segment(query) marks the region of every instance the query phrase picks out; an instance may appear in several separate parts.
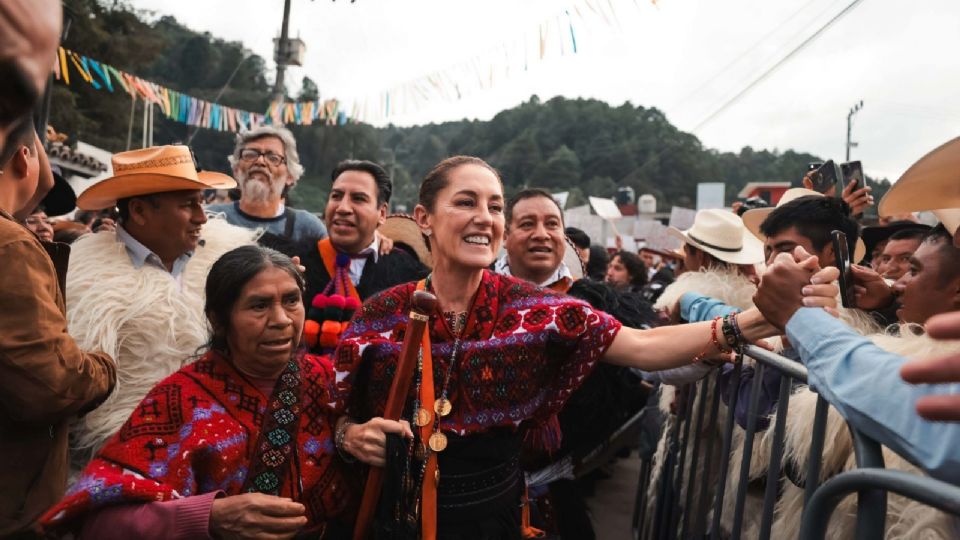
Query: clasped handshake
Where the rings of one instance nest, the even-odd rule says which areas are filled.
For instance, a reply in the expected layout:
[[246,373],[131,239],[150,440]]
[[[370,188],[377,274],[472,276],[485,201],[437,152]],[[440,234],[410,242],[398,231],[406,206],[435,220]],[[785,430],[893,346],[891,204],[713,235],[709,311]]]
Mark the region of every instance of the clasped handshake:
[[757,292],[754,297],[754,303],[769,323],[782,331],[791,317],[802,307],[820,307],[837,317],[837,301],[840,291],[835,283],[841,272],[835,267],[821,268],[817,257],[808,253],[801,247],[796,247],[792,253],[780,253],[761,276]]

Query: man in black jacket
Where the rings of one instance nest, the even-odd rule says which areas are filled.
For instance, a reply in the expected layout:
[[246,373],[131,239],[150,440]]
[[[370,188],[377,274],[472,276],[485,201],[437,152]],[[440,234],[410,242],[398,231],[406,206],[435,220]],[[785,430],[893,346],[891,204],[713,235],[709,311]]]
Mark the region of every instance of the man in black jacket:
[[430,271],[413,256],[400,249],[394,249],[385,254],[380,253],[380,235],[375,234],[378,227],[386,221],[388,204],[392,191],[392,182],[384,169],[371,161],[346,160],[338,164],[331,173],[332,186],[324,214],[324,220],[329,236],[303,248],[302,263],[306,267],[307,291],[305,302],[309,305],[318,293],[350,295],[351,285],[362,300],[393,286],[422,278]]

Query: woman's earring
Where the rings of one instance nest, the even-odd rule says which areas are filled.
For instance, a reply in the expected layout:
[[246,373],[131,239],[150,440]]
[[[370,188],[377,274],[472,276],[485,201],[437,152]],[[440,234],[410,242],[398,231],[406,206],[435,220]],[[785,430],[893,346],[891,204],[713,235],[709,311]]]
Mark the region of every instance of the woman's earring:
[[423,231],[423,234],[428,237],[432,235],[432,231],[431,229],[427,229]]

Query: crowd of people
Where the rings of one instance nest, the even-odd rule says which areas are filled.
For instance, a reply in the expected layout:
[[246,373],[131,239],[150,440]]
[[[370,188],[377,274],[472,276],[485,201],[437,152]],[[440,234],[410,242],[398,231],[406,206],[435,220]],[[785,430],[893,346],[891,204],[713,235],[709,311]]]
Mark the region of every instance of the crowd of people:
[[[960,337],[960,180],[941,155],[960,155],[960,141],[952,141],[916,163],[879,203],[879,212],[899,221],[863,228],[856,217],[874,204],[869,188],[849,186],[838,194],[792,188],[775,207],[700,211],[690,229],[670,231],[683,242],[682,252],[607,250],[564,222],[564,211],[548,191],[532,188],[507,196],[499,171],[478,157],[454,156],[441,161],[423,178],[413,215],[389,215],[392,182],[387,171],[372,161],[344,160],[331,172],[327,205],[317,214],[287,205],[302,172],[295,138],[284,127],[262,126],[238,136],[228,175],[203,170],[187,145],[156,146],[114,154],[111,175],[76,195],[50,165],[32,117],[61,34],[59,0],[0,0],[0,271],[0,475],[0,537],[321,538],[473,539],[593,536],[580,494],[570,492],[569,466],[653,395],[668,405],[675,386],[697,383],[718,370],[724,403],[738,387],[737,422],[744,423],[754,369],[728,363],[746,344],[762,342],[808,367],[810,388],[828,399],[833,412],[913,466],[951,483],[960,483],[960,425],[925,420],[960,421],[960,365],[954,339]],[[766,370],[759,399],[764,418],[776,414],[780,374]],[[838,250],[853,258],[851,299],[840,306]],[[935,209],[942,224],[919,226],[911,212]],[[791,406],[789,424],[800,433],[811,419]],[[373,470],[384,478],[381,496],[362,486]],[[783,511],[781,530],[790,532],[798,512]],[[214,193],[232,189],[237,199],[213,203]],[[846,234],[847,246],[831,242],[834,230]],[[919,351],[931,354],[909,362],[904,356]]]

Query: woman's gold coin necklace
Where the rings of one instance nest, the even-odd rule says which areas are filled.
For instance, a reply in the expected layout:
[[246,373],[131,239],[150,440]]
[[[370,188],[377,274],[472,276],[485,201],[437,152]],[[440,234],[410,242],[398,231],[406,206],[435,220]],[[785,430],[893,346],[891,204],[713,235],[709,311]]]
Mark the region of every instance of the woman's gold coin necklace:
[[452,411],[453,407],[452,403],[448,398],[449,383],[457,362],[461,339],[461,334],[465,326],[466,312],[460,313],[444,313],[445,318],[453,315],[448,320],[455,336],[452,353],[448,364],[440,397],[434,401],[434,412],[436,413],[433,432],[428,439],[428,445],[433,452],[441,452],[445,450],[448,444],[447,436],[440,430],[440,419],[449,415]]

